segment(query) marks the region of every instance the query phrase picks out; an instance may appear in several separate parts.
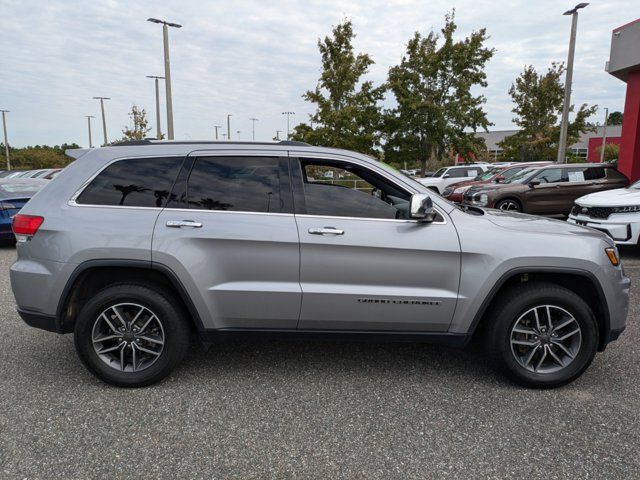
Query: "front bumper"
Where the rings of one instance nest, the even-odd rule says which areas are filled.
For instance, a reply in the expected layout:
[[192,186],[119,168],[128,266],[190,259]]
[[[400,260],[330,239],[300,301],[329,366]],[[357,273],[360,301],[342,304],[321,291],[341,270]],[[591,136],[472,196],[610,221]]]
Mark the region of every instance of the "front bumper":
[[567,221],[571,223],[583,226],[587,226],[603,232],[613,239],[616,244],[625,245],[637,245],[640,235],[640,215],[636,214],[613,214],[607,219],[595,219],[585,215],[579,215],[570,214]]

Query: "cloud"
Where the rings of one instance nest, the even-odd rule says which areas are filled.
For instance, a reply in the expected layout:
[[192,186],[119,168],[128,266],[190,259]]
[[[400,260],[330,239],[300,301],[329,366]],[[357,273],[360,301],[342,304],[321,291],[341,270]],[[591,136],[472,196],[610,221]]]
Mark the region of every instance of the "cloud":
[[[99,103],[91,97],[98,95],[112,97],[106,104],[109,139],[119,138],[132,102],[146,108],[155,124],[153,81],[144,75],[163,74],[161,27],[145,21],[149,17],[165,18],[185,25],[182,29],[170,29],[175,128],[177,139],[213,139],[213,125],[226,126],[225,115],[232,112],[232,137],[240,130],[242,139],[250,139],[251,117],[257,117],[256,139],[267,140],[286,127],[283,110],[296,111],[295,121],[305,120],[313,108],[300,97],[307,90],[316,86],[320,64],[316,42],[345,17],[353,20],[356,33],[355,50],[369,53],[376,62],[368,77],[376,82],[384,82],[388,68],[400,60],[409,37],[417,30],[440,29],[444,14],[455,6],[460,36],[485,26],[491,37],[489,44],[498,50],[488,66],[487,111],[496,128],[511,127],[511,103],[506,90],[527,63],[543,71],[553,61],[565,61],[570,21],[562,12],[574,4],[554,1],[506,2],[459,0],[453,4],[447,1],[381,0],[349,2],[330,0],[265,2],[250,0],[235,2],[164,1],[51,1],[47,2],[2,0],[3,28],[0,32],[0,58],[4,59],[0,77],[0,108],[9,109],[9,140],[12,145],[75,142],[87,145],[85,114],[96,115],[94,139],[101,140]],[[580,14],[574,78],[573,101],[622,110],[625,85],[603,71],[609,53],[611,29],[630,21],[635,1],[594,2]],[[162,94],[163,129],[166,124]]]

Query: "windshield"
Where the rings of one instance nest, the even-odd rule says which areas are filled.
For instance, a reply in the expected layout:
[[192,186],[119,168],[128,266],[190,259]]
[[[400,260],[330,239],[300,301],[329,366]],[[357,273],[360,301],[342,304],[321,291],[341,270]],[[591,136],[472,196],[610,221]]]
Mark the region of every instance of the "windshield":
[[432,177],[440,177],[447,171],[447,167],[442,167],[444,168],[441,168],[432,175]]
[[526,179],[532,174],[538,170],[537,168],[526,168],[506,179],[504,183],[521,183]]
[[0,185],[0,193],[4,194],[3,197],[23,197],[21,196],[29,197],[41,189],[43,185],[41,184],[19,183],[8,183]]

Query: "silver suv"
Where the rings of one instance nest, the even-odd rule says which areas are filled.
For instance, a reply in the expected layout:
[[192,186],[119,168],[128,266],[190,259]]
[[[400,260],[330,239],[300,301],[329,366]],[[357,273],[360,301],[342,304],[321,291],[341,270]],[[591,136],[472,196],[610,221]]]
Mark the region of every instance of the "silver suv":
[[19,257],[11,269],[11,281],[20,316],[31,326],[59,333],[74,333],[77,352],[88,369],[104,381],[121,386],[151,385],[167,375],[184,357],[192,331],[205,343],[226,335],[247,333],[424,341],[463,346],[480,335],[492,360],[515,381],[530,387],[557,387],[578,378],[599,351],[623,332],[628,308],[629,279],[624,275],[614,243],[601,232],[559,221],[501,211],[453,205],[391,167],[361,154],[291,142],[274,143],[141,142],[97,149],[68,151],[76,160],[30,200],[13,221]]

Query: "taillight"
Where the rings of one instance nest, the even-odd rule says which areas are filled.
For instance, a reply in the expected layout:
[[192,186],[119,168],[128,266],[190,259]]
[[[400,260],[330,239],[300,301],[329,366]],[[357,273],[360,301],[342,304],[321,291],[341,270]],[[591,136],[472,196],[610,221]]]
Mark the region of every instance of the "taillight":
[[12,226],[12,230],[16,236],[20,235],[25,236],[33,236],[37,231],[43,222],[44,218],[40,216],[27,215],[23,214],[17,214],[13,217]]

